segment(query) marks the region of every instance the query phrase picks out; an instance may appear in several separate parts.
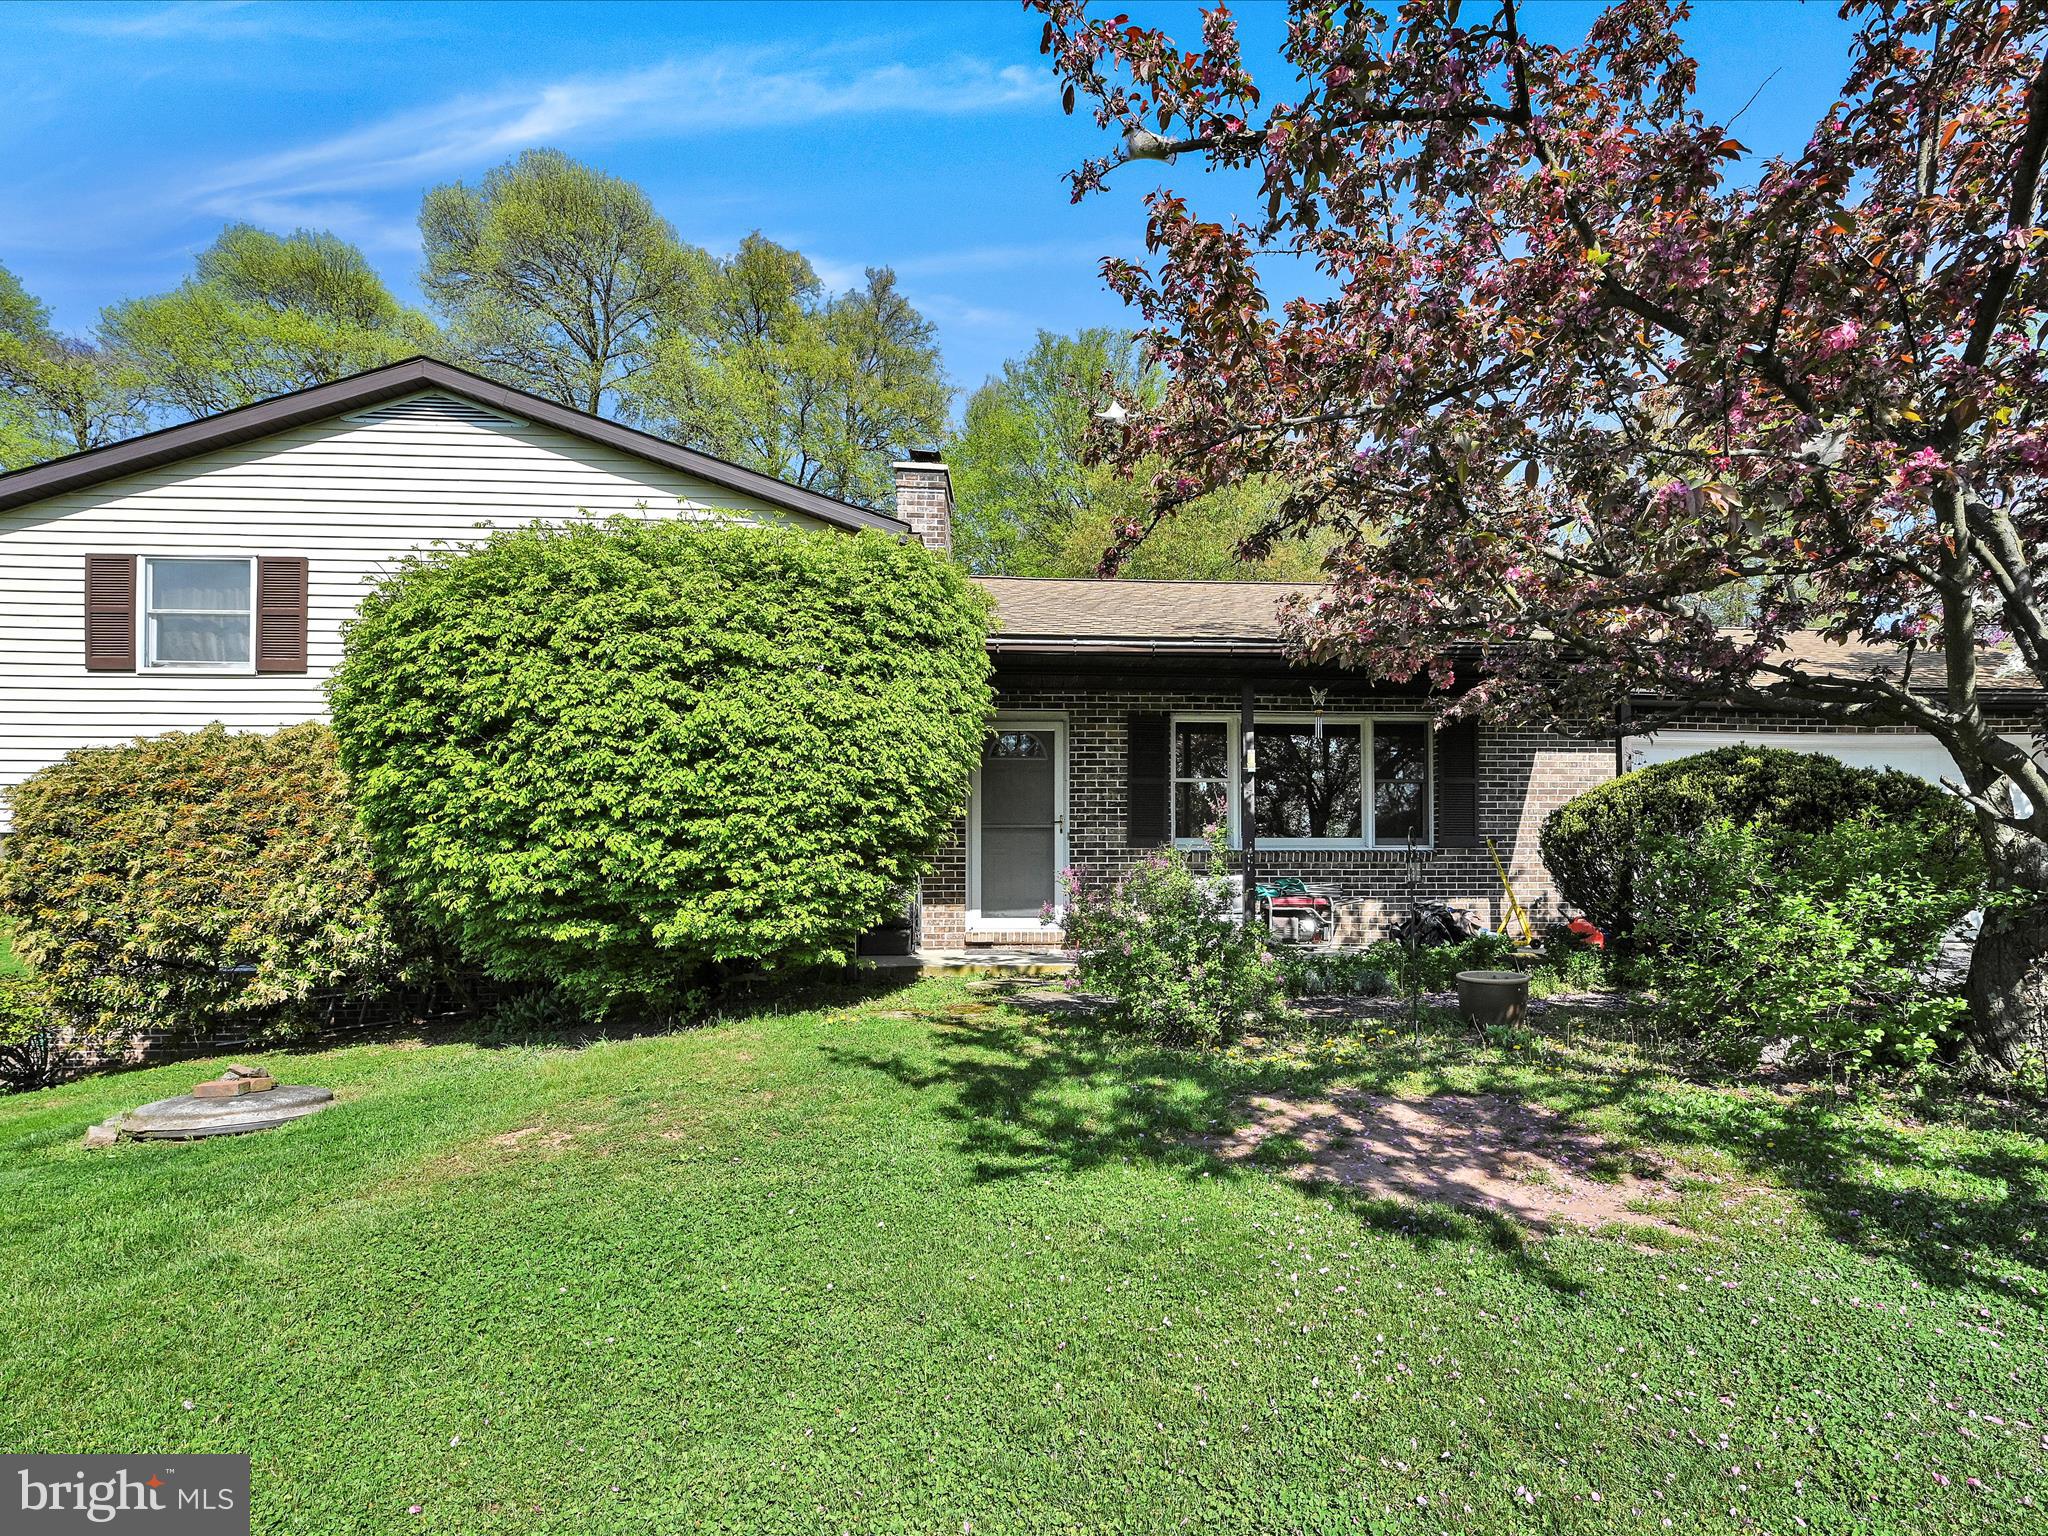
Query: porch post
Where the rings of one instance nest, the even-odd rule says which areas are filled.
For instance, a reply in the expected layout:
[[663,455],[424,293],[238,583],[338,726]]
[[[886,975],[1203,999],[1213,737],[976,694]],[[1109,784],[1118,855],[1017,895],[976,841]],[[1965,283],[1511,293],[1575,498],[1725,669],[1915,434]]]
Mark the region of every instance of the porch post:
[[1254,683],[1248,679],[1242,685],[1241,706],[1241,757],[1239,822],[1241,843],[1242,909],[1244,922],[1249,926],[1256,921],[1257,901],[1255,892],[1257,856],[1256,827],[1256,757],[1254,719]]

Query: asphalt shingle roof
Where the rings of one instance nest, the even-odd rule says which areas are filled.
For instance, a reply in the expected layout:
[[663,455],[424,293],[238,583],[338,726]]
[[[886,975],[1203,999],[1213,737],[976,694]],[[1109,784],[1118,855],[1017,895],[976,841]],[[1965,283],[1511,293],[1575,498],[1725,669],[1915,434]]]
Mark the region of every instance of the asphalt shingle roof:
[[[978,583],[994,597],[997,613],[995,648],[1048,650],[1123,647],[1135,650],[1277,649],[1280,644],[1279,608],[1284,599],[1295,594],[1314,597],[1322,588],[1312,583],[984,577]],[[1804,635],[1787,644],[1779,654],[1820,675],[1848,677],[1899,667],[1904,653],[1897,647],[1835,644],[1817,635]],[[2005,649],[1985,653],[1983,687],[2034,692],[2036,682],[2022,669],[2012,667],[2013,652]],[[1943,677],[1940,655],[1923,651],[1914,660],[1915,684],[1938,689]]]

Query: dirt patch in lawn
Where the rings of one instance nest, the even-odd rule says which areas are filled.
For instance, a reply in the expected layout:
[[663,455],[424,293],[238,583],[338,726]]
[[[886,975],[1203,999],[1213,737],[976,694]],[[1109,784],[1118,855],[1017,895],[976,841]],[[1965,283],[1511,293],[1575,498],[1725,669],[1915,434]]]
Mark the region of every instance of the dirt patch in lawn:
[[1624,1153],[1541,1106],[1496,1095],[1443,1095],[1417,1100],[1360,1093],[1307,1101],[1260,1095],[1245,1102],[1249,1120],[1227,1136],[1205,1138],[1203,1145],[1225,1161],[1261,1165],[1303,1182],[1328,1182],[1370,1197],[1438,1203],[1501,1215],[1545,1231],[1565,1222],[1595,1228],[1612,1225],[1673,1229],[1656,1207],[1676,1203],[1657,1162],[1639,1153]]
[[519,1129],[490,1138],[491,1144],[500,1147],[518,1147],[528,1142],[529,1138],[540,1138],[533,1144],[559,1150],[573,1140],[572,1133],[565,1131],[547,1131],[543,1126],[532,1126]]

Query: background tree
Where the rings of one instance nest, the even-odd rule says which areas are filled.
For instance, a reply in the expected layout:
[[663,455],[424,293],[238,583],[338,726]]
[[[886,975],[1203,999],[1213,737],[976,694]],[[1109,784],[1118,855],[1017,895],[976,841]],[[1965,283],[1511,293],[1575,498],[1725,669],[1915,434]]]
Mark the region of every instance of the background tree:
[[868,269],[863,287],[830,296],[804,256],[755,233],[731,257],[717,263],[693,321],[664,335],[655,365],[633,383],[631,407],[652,429],[685,443],[840,498],[879,506],[889,497],[891,461],[943,434],[949,397],[933,327],[901,294],[889,269]]
[[450,326],[452,341],[464,357],[505,382],[591,413],[611,413],[622,390],[647,366],[661,337],[685,325],[701,303],[710,263],[704,252],[684,244],[638,186],[583,165],[552,149],[535,149],[486,174],[476,187],[458,182],[430,189],[419,215],[425,253],[422,288]]
[[146,422],[141,376],[127,360],[90,341],[61,335],[52,328],[47,307],[27,293],[13,273],[0,266],[0,469],[13,469],[107,443],[142,429]]
[[[1106,263],[1112,284],[1142,312],[1169,383],[1112,448],[1127,464],[1158,453],[1154,506],[1167,512],[1216,486],[1270,474],[1287,487],[1274,532],[1331,527],[1344,541],[1332,604],[1296,617],[1301,652],[1448,684],[1454,657],[1485,664],[1472,706],[1552,720],[1599,721],[1632,688],[1853,725],[1911,726],[1941,743],[1976,822],[1996,891],[1969,980],[1978,1043],[2005,1061],[2048,1038],[2048,766],[1994,729],[1987,695],[2009,677],[2048,687],[2048,438],[2040,172],[2048,144],[2048,43],[2042,6],[1981,0],[1849,0],[1856,32],[1840,93],[1797,155],[1742,168],[1745,148],[1691,105],[1696,73],[1670,0],[1622,0],[1572,48],[1532,42],[1512,0],[1485,8],[1415,0],[1395,14],[1295,0],[1284,51],[1299,88],[1283,102],[1262,99],[1226,11],[1209,12],[1199,47],[1183,51],[1156,30],[1088,18],[1079,0],[1041,0],[1056,71],[1127,148],[1076,171],[1076,197],[1098,189],[1120,157],[1177,153],[1260,183],[1262,218],[1206,217],[1165,189],[1148,197],[1150,265]],[[1808,631],[1905,647],[1903,663],[1845,674],[1805,665],[1783,643]],[[1275,251],[1329,283],[1317,295],[1269,293],[1257,261]],[[1702,601],[1747,583],[1750,628],[1728,631]],[[1985,651],[2009,641],[2010,675]]]
[[440,347],[440,337],[429,317],[398,302],[359,249],[329,233],[302,229],[284,237],[247,225],[231,225],[197,258],[194,275],[171,292],[115,304],[102,315],[101,334],[145,378],[150,398],[165,409],[192,416],[211,414],[327,382]]
[[[1037,576],[1092,576],[1122,527],[1145,516],[1151,464],[1130,475],[1088,457],[1090,419],[1096,403],[1113,398],[1155,404],[1165,381],[1146,367],[1138,340],[1130,331],[1089,327],[1069,337],[1041,331],[1026,356],[1012,360],[969,398],[962,431],[946,451],[956,482],[956,550],[969,568],[980,573]],[[1121,561],[1126,574],[1151,577],[1222,578],[1252,574],[1281,579],[1315,579],[1321,565],[1313,542],[1275,547],[1247,571],[1238,546],[1265,525],[1275,510],[1277,491],[1261,479],[1220,489],[1187,505]]]

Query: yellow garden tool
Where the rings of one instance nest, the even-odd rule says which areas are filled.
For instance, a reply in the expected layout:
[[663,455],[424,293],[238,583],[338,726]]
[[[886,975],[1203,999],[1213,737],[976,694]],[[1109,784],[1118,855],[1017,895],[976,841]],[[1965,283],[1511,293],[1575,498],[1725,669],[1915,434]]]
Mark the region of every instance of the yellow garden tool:
[[[1521,937],[1515,946],[1520,950],[1529,951],[1535,949],[1536,943],[1532,925],[1527,912],[1515,892],[1500,857],[1494,839],[1488,837],[1487,844],[1498,876],[1505,892],[1511,918],[1521,928]],[[1505,923],[1501,931],[1507,932]]]

